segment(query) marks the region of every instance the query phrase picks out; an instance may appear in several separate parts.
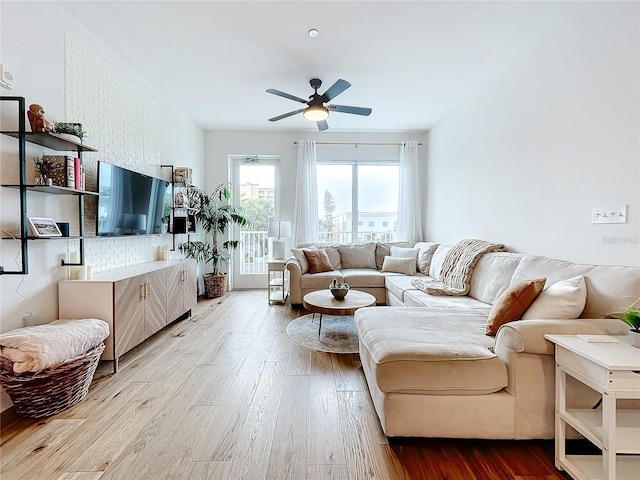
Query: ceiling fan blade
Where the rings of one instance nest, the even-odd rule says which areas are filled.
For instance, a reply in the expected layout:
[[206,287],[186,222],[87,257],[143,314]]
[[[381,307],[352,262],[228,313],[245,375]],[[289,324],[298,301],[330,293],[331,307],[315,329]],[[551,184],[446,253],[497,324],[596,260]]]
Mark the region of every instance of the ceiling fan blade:
[[274,117],[269,119],[269,121],[274,122],[302,112],[306,109],[298,109],[300,110],[293,111]]
[[266,92],[296,101],[298,102],[307,104],[308,102],[309,101],[303,99],[286,93],[278,90],[276,89],[267,89]]
[[372,108],[367,108],[350,106],[336,105],[328,105],[327,108],[331,111],[367,116],[372,113]]
[[329,128],[326,120],[316,121],[318,128],[318,130],[321,131],[327,130]]
[[330,101],[351,86],[351,84],[343,79],[339,79],[322,95],[322,99],[325,103]]

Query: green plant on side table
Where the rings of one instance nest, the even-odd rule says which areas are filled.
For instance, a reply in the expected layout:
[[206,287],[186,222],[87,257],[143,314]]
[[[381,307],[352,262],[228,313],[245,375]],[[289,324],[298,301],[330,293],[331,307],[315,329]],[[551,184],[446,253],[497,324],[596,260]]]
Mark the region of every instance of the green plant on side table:
[[632,343],[634,346],[640,348],[640,309],[633,307],[629,307],[625,314],[619,318],[626,323],[631,327],[630,332]]
[[[220,267],[228,264],[233,250],[240,245],[240,241],[229,239],[220,243],[220,237],[224,237],[234,225],[242,227],[250,224],[242,208],[228,203],[231,197],[231,186],[227,184],[219,184],[211,194],[191,185],[187,185],[187,194],[191,206],[195,211],[194,216],[197,224],[201,225],[205,233],[205,241],[191,241],[181,244],[178,249],[188,257],[192,258],[204,265],[211,263],[214,272],[203,275],[203,279],[205,286],[205,293],[208,298],[216,298],[222,296],[226,293],[227,274],[220,272]],[[206,241],[208,236],[211,241]]]
[[62,134],[72,135],[77,137],[82,144],[86,131],[82,130],[80,124],[60,122],[56,122],[54,125],[54,129],[55,133]]

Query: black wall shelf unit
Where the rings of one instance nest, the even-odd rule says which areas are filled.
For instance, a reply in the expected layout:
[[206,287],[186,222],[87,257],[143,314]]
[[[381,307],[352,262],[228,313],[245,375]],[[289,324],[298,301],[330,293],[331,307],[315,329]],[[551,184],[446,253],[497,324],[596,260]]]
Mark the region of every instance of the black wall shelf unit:
[[[172,201],[171,212],[171,217],[169,221],[169,228],[168,233],[172,234],[172,251],[176,251],[176,243],[175,236],[179,234],[186,234],[188,243],[190,240],[189,234],[196,233],[195,226],[195,209],[180,206],[178,207],[175,206],[176,187],[180,188],[181,187],[186,189],[187,185],[184,183],[174,182],[174,166],[162,164],[160,168],[166,168],[170,169],[171,181],[171,197]],[[177,231],[175,218],[184,219],[184,230]],[[185,215],[176,216],[175,211],[185,212]]]
[[[35,133],[26,131],[26,102],[24,97],[10,96],[0,96],[0,102],[14,102],[17,108],[18,118],[18,131],[0,131],[0,134],[15,138],[18,142],[19,184],[3,184],[2,187],[19,190],[20,208],[20,232],[18,237],[2,237],[3,240],[12,240],[19,241],[21,245],[21,270],[8,270],[0,265],[0,274],[14,274],[23,275],[29,273],[28,256],[28,240],[52,240],[61,239],[65,240],[76,239],[80,240],[80,259],[78,263],[61,260],[61,266],[79,266],[84,265],[84,250],[85,204],[84,199],[86,195],[99,195],[95,192],[90,192],[62,186],[44,186],[27,184],[26,143],[42,146],[55,151],[77,152],[78,158],[82,159],[83,152],[96,152],[97,150],[84,144],[67,139],[58,134],[52,133]],[[79,235],[67,237],[37,237],[29,236],[28,227],[27,194],[33,192],[56,195],[67,195],[78,196],[78,213]]]

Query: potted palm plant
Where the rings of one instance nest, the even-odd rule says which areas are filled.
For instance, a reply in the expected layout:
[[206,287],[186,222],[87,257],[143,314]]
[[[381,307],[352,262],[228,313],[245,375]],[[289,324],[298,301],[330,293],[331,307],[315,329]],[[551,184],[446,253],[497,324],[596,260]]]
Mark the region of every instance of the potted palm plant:
[[204,265],[211,263],[214,272],[203,275],[205,294],[208,298],[216,298],[222,296],[226,293],[227,274],[220,271],[220,267],[227,264],[231,257],[232,251],[240,245],[239,241],[230,239],[220,242],[220,237],[224,237],[232,226],[245,226],[250,223],[245,216],[242,208],[228,203],[231,197],[231,186],[227,184],[219,184],[211,194],[191,185],[187,185],[187,195],[190,207],[195,211],[194,215],[196,222],[201,225],[205,233],[205,241],[191,241],[182,244],[178,247],[187,257],[192,258]]

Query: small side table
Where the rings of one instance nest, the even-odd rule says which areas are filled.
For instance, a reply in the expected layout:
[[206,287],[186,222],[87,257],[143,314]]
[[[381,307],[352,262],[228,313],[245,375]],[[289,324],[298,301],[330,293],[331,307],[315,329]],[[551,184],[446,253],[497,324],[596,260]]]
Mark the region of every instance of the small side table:
[[267,261],[268,271],[268,301],[270,306],[274,302],[285,304],[288,294],[288,273],[286,269],[286,259],[270,259]]
[[[627,337],[611,337],[618,340],[612,343],[591,343],[572,335],[545,335],[545,339],[555,343],[556,378],[555,447],[555,462],[558,469],[564,470],[575,479],[605,479],[610,480],[637,479],[640,471],[640,410],[617,410],[617,399],[640,399],[640,350],[630,345]],[[566,399],[568,375],[602,394],[602,410],[567,408]],[[566,425],[570,425],[589,441],[602,450],[602,455],[566,455]]]

